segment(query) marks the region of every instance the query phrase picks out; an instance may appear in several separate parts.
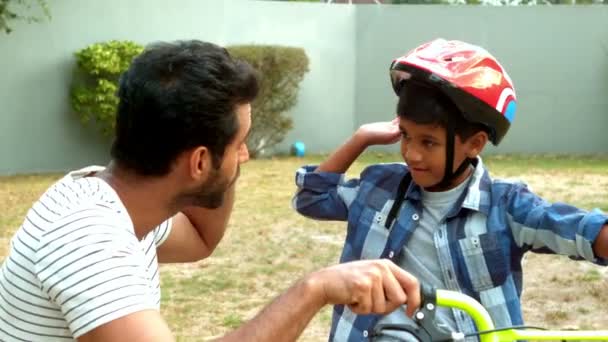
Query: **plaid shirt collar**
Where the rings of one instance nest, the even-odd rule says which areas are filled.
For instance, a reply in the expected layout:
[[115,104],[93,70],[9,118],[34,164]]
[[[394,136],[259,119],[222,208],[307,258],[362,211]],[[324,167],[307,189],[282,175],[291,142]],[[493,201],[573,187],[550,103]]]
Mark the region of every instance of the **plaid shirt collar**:
[[[475,168],[468,180],[467,191],[463,191],[461,195],[447,214],[447,218],[452,218],[460,214],[462,209],[466,209],[480,212],[486,215],[489,215],[490,205],[491,179],[487,171],[484,167],[481,157],[477,157],[472,163]],[[407,191],[405,197],[413,203],[420,205],[422,198],[422,191],[420,186],[412,182]],[[485,193],[488,195],[480,195]]]

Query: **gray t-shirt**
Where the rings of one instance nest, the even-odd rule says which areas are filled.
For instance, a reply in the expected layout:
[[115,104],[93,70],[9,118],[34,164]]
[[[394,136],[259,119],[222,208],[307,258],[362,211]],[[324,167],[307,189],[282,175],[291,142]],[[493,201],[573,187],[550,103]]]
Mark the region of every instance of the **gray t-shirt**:
[[[468,183],[468,178],[456,187],[447,191],[439,192],[429,192],[422,189],[422,211],[420,220],[417,228],[410,239],[402,250],[396,261],[399,266],[416,276],[422,283],[426,283],[436,288],[445,288],[444,282],[434,241],[434,234],[443,223],[444,218],[465,189]],[[456,330],[457,326],[451,309],[439,307],[436,313],[437,322],[448,327],[452,330]],[[406,316],[404,307],[396,310],[380,319],[378,324],[397,324],[412,320]],[[406,333],[393,330],[386,330],[376,341],[387,342],[392,341],[417,341]]]

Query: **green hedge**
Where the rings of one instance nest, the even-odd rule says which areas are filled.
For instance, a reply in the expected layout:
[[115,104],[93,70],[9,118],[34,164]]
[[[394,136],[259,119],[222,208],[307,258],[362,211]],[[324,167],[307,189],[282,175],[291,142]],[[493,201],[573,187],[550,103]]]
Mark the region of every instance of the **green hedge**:
[[304,50],[300,48],[279,46],[241,45],[227,48],[233,56],[247,61],[258,71],[260,80],[260,93],[252,105],[252,127],[247,143],[251,156],[254,158],[269,150],[282,141],[293,125],[293,121],[287,112],[296,104],[300,84],[304,76],[309,70],[309,60]]
[[116,113],[118,102],[117,93],[119,77],[128,67],[133,59],[144,50],[142,45],[129,41],[113,41],[93,44],[75,53],[77,64],[76,73],[71,93],[71,103],[74,110],[79,116],[84,125],[93,119],[97,123],[104,135],[111,136],[114,132]]
[[[260,82],[260,94],[253,104],[252,127],[247,143],[252,157],[254,158],[268,151],[274,146],[284,140],[285,136],[292,127],[292,120],[287,113],[296,103],[300,84],[304,76],[309,70],[309,60],[304,50],[300,48],[265,45],[242,45],[228,47],[229,52],[235,57],[247,61],[258,71]],[[130,41],[109,41],[88,46],[76,53],[77,67],[71,94],[71,105],[84,124],[92,120],[97,123],[104,135],[111,136],[114,130],[117,101],[116,93],[120,74],[126,70],[134,57],[143,51],[143,46]]]

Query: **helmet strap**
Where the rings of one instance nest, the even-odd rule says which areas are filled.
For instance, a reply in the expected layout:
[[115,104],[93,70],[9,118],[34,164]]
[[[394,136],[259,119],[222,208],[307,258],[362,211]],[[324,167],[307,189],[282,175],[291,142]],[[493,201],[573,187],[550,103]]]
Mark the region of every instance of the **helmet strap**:
[[459,166],[456,171],[453,171],[454,156],[455,148],[454,144],[455,140],[455,134],[452,125],[448,122],[446,129],[446,161],[444,175],[443,179],[439,182],[436,186],[440,188],[445,188],[449,186],[453,180],[459,176],[471,165],[472,159],[467,157],[463,161]]

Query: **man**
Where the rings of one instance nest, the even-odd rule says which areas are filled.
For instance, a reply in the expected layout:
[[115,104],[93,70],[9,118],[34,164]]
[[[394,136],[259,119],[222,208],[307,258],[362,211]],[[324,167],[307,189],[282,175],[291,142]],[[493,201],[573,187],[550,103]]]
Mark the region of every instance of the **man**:
[[[245,141],[251,125],[251,103],[259,91],[255,74],[248,64],[232,59],[226,50],[210,43],[188,41],[153,45],[136,58],[120,81],[115,140],[111,150],[112,160],[106,168],[91,167],[70,173],[51,187],[32,207],[12,241],[10,253],[0,272],[0,340],[40,341],[172,341],[171,332],[159,313],[160,297],[158,262],[186,262],[200,260],[210,255],[223,236],[234,202],[235,183],[239,174],[239,165],[249,159]],[[222,339],[228,341],[294,341],[318,310],[327,304],[346,304],[356,313],[388,313],[407,301],[410,312],[420,304],[419,287],[415,278],[388,261],[375,260],[338,265],[314,272],[302,278],[249,322]]]

